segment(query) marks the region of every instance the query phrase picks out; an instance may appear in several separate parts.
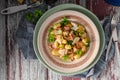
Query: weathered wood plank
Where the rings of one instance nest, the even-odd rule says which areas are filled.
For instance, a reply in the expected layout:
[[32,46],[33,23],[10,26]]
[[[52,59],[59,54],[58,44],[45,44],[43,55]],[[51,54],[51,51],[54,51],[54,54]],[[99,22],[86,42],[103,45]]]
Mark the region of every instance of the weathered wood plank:
[[21,74],[21,80],[30,80],[30,60],[26,60],[22,54],[23,53],[19,50],[18,52],[20,52],[18,53],[22,55],[18,55],[21,56],[21,66],[20,70]]
[[30,59],[30,80],[37,80],[38,79],[37,75],[38,71],[37,69],[38,69],[37,65],[37,61],[35,60]]
[[[8,58],[7,56],[7,61],[9,65],[7,65],[8,69],[7,67],[8,71],[7,69],[8,77],[7,75],[8,79],[9,80],[16,80],[14,79],[21,80],[17,77],[19,76],[18,72],[19,74],[19,67],[18,69],[19,64],[17,63],[18,61],[18,56],[16,56],[17,54],[15,50],[15,48],[13,38],[14,31],[17,25],[17,15],[9,15],[8,18],[8,26],[7,24],[8,33],[7,38],[8,36],[8,42],[9,52],[7,54]],[[9,4],[10,6],[10,3]]]
[[109,14],[112,8],[112,6],[108,4],[103,0],[86,0],[86,8],[88,8],[90,10],[101,20],[106,16],[109,16]]
[[[19,58],[21,58],[19,53],[18,52],[17,47],[14,42],[13,36],[15,33],[15,31],[18,25],[18,23],[20,19],[20,15],[16,13],[17,14],[8,15],[7,24],[7,38],[8,44],[7,42],[7,47],[9,47],[7,55],[7,64],[8,62],[7,67],[7,80],[21,80],[21,59]],[[15,0],[7,0],[9,1],[5,3],[8,3],[8,6],[16,6],[17,5],[17,1]]]
[[38,60],[37,62],[37,66],[38,72],[37,73],[38,79],[36,80],[49,80],[48,73],[48,69],[43,66]]
[[63,80],[72,80],[72,77],[63,76],[62,79]]
[[[6,29],[5,20],[5,16],[4,16],[0,14],[0,80],[6,80],[6,43],[5,45],[6,41],[5,42],[6,39],[6,31],[5,33]],[[1,0],[3,1],[0,1],[0,11],[6,7],[5,4],[5,0]]]
[[62,80],[62,79],[61,75],[58,74],[50,70],[48,72],[48,78],[49,76],[48,80]]
[[[8,24],[7,26],[8,30],[8,41],[9,51],[10,51],[7,58],[8,65],[6,66],[8,67],[7,70],[8,78],[6,79],[11,80],[41,80],[39,79],[43,80],[47,80],[47,76],[46,78],[47,73],[47,69],[37,60],[28,59],[26,60],[22,54],[18,49],[18,46],[15,45],[13,40],[13,36],[15,32],[17,27],[18,27],[19,21],[22,15],[22,13],[16,13],[18,14],[13,14],[8,16],[8,22],[7,20]],[[8,2],[8,6],[10,6],[17,5],[16,1],[12,0],[9,0]],[[26,1],[29,2],[28,0]]]
[[62,76],[62,80],[85,80],[85,78],[80,78],[72,77]]
[[47,70],[39,61],[34,59],[30,59],[30,80],[48,80],[48,74]]
[[[18,73],[19,71],[19,75],[21,70],[21,79],[19,80],[48,80],[47,75],[47,69],[43,66],[42,65],[38,60],[32,59],[25,59],[21,52],[17,51],[22,55],[18,55],[21,56],[21,69],[20,67]],[[20,62],[19,63],[20,65]]]
[[91,77],[87,78],[84,78],[80,77],[82,78],[78,77],[71,77],[73,76],[70,77],[66,76],[62,76],[62,80],[97,80]]

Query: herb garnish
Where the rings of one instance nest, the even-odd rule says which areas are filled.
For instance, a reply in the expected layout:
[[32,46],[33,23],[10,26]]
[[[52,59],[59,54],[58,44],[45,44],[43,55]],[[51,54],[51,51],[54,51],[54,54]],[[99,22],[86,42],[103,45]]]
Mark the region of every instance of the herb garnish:
[[43,12],[42,11],[38,9],[39,10],[35,10],[32,14],[32,12],[30,12],[25,15],[25,19],[30,22],[34,24],[36,24],[39,18],[42,16]]

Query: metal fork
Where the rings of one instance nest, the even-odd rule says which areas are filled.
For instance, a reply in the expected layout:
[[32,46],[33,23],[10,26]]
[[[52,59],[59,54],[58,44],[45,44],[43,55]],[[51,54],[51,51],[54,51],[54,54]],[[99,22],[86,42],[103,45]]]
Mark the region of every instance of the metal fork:
[[114,58],[116,65],[118,65],[119,68],[120,66],[120,62],[119,64],[120,60],[120,57],[119,59],[120,55],[118,47],[118,40],[117,31],[116,27],[117,25],[120,21],[120,14],[117,14],[113,15],[111,22],[111,25],[112,33],[108,46],[108,48],[106,54],[106,60],[108,60],[108,55],[112,42],[112,38],[115,44],[115,57]]
[[112,37],[115,44],[115,59],[118,66],[119,68],[120,66],[120,54],[118,46],[118,38],[117,31],[116,27],[117,25],[120,21],[120,14],[116,14],[115,17],[114,15],[112,20],[114,21],[111,21],[112,26],[113,24],[112,31]]
[[[115,46],[116,50],[115,51],[115,55],[116,59],[118,59],[120,58],[116,58],[119,56],[120,57],[119,51],[118,46],[118,39],[116,27],[117,25],[120,21],[120,15],[118,14],[114,14],[111,21],[112,35],[111,35],[109,43],[107,48],[106,55],[106,60],[108,60],[108,56],[110,48],[112,43],[112,38],[115,43]],[[117,60],[117,62],[118,62],[118,61]],[[119,60],[119,61],[120,61],[120,60]]]

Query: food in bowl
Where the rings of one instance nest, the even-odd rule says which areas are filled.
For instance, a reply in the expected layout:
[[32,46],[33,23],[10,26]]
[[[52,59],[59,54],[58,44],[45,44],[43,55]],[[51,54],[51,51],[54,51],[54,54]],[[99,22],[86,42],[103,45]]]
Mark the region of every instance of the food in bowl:
[[76,23],[78,22],[71,21],[64,16],[63,16],[62,20],[59,21],[51,24],[49,29],[48,36],[48,42],[49,48],[51,52],[51,56],[52,55],[55,57],[59,58],[64,61],[74,61],[78,59],[82,56],[88,51],[90,43],[90,39],[88,34],[84,26],[85,25],[80,24],[82,23]]

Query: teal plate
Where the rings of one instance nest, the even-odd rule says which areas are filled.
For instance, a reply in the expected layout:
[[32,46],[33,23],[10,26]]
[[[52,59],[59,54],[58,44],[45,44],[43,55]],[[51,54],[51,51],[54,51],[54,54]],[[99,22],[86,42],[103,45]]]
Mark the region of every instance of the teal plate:
[[[105,39],[104,32],[101,25],[99,20],[93,13],[86,9],[78,5],[72,4],[61,4],[63,5],[59,5],[51,9],[50,9],[43,14],[43,15],[38,21],[35,28],[33,38],[33,43],[34,49],[38,59],[42,62],[44,66],[45,66],[49,69],[60,74],[65,75],[73,75],[80,74],[90,69],[91,68],[97,63],[101,56],[105,43]],[[41,56],[38,50],[37,43],[37,38],[40,27],[44,21],[45,20],[52,14],[59,11],[63,11],[61,10],[74,10],[82,13],[89,17],[94,23],[96,26],[98,30],[100,37],[100,47],[97,55],[93,62],[88,66],[85,68],[79,71],[78,71],[71,73],[65,73],[55,70],[45,63],[41,57]]]

